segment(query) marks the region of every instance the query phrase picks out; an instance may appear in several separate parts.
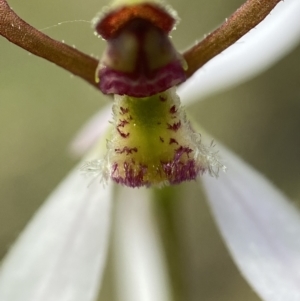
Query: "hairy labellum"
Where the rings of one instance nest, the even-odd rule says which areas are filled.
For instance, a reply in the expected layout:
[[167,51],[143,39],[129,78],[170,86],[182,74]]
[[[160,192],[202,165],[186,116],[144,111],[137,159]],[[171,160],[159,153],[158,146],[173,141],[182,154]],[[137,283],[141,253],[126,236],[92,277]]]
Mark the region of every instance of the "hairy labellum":
[[212,145],[207,147],[202,144],[200,134],[194,132],[186,118],[178,97],[175,93],[175,87],[164,92],[145,98],[138,98],[116,95],[113,108],[113,127],[112,137],[108,142],[108,151],[104,160],[98,160],[87,163],[83,168],[84,171],[99,174],[106,179],[110,178],[116,182],[130,187],[153,186],[158,186],[172,184],[178,184],[184,181],[195,180],[197,176],[207,172],[216,176],[220,168],[224,168],[218,159],[217,155],[212,149]]
[[180,54],[174,48],[168,34],[175,22],[173,16],[159,6],[154,4],[138,4],[114,10],[106,15],[101,20],[96,22],[95,26],[97,33],[107,40],[107,48],[101,60],[96,73],[99,83],[99,87],[102,92],[106,94],[110,94],[127,95],[135,97],[147,97],[164,91],[172,87],[181,83],[185,80],[184,61]]

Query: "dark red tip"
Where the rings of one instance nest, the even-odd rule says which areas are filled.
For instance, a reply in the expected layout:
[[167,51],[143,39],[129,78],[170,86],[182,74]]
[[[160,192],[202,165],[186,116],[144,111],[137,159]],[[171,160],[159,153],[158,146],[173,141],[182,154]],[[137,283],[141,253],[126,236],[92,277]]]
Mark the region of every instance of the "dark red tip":
[[134,19],[139,18],[150,22],[154,25],[159,28],[166,33],[169,33],[172,29],[176,22],[173,16],[162,7],[156,4],[143,3],[143,4],[124,6],[118,9],[111,11],[96,23],[95,28],[96,32],[100,35],[105,39],[110,39],[114,37],[117,32],[121,29],[130,21]]

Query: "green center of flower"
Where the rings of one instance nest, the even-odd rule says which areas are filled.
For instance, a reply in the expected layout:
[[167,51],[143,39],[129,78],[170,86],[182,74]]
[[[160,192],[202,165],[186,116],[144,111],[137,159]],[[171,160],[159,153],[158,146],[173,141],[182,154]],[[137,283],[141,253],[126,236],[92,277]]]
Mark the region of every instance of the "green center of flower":
[[130,187],[157,186],[180,183],[184,181],[193,180],[199,175],[207,171],[213,175],[217,175],[219,168],[223,167],[219,161],[216,153],[212,151],[211,146],[207,147],[201,143],[201,136],[192,129],[180,104],[179,98],[175,93],[175,87],[164,92],[146,98],[138,98],[116,95],[113,108],[113,131],[107,146],[107,154],[104,160],[97,160],[86,165],[85,170],[99,171],[105,179],[109,178],[116,182]]

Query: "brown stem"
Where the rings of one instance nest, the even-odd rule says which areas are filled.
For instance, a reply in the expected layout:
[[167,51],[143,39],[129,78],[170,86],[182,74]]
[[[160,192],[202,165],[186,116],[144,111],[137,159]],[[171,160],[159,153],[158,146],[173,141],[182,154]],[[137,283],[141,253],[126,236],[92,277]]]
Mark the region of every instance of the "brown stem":
[[189,77],[206,63],[214,57],[233,44],[262,21],[281,0],[249,0],[241,6],[229,19],[204,39],[183,53],[184,57],[188,64],[187,77]]
[[98,64],[97,60],[63,43],[54,40],[39,31],[21,19],[9,6],[5,0],[0,0],[0,34],[11,42],[38,56],[50,61],[76,75],[82,78],[96,87],[95,78],[95,71]]

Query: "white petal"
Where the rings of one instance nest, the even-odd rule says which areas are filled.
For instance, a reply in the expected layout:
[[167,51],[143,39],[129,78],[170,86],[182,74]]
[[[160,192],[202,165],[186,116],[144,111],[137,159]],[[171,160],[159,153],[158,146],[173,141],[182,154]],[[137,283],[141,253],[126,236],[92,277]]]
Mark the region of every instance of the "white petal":
[[0,301],[90,301],[94,299],[98,291],[102,276],[106,257],[110,216],[110,208],[112,196],[111,187],[103,188],[101,184],[95,181],[88,188],[88,183],[82,176],[79,170],[75,169],[49,198],[35,216],[21,235],[4,260],[0,272]]
[[255,76],[268,68],[275,63],[293,49],[300,41],[300,0],[287,0],[279,3],[267,18],[233,45],[209,62],[202,68],[190,79],[179,88],[179,95],[185,104],[193,102],[212,94],[224,90],[241,83]]
[[72,142],[70,147],[70,151],[75,157],[79,157],[86,153],[99,139],[104,134],[107,129],[109,124],[109,120],[111,117],[111,112],[112,102],[111,102],[94,115],[82,128],[76,136]]
[[219,180],[208,177],[203,177],[204,186],[207,192],[209,201],[216,220],[225,241],[240,270],[248,282],[265,301],[300,301],[300,214],[287,198],[260,174],[227,150],[221,148],[221,154],[227,161],[228,170],[226,174],[221,174]]
[[122,190],[117,209],[115,251],[116,256],[117,280],[119,296],[119,301],[167,301],[171,300],[169,293],[169,281],[165,265],[161,242],[158,235],[158,230],[152,212],[150,196],[151,191],[147,189],[132,189],[128,188]]

